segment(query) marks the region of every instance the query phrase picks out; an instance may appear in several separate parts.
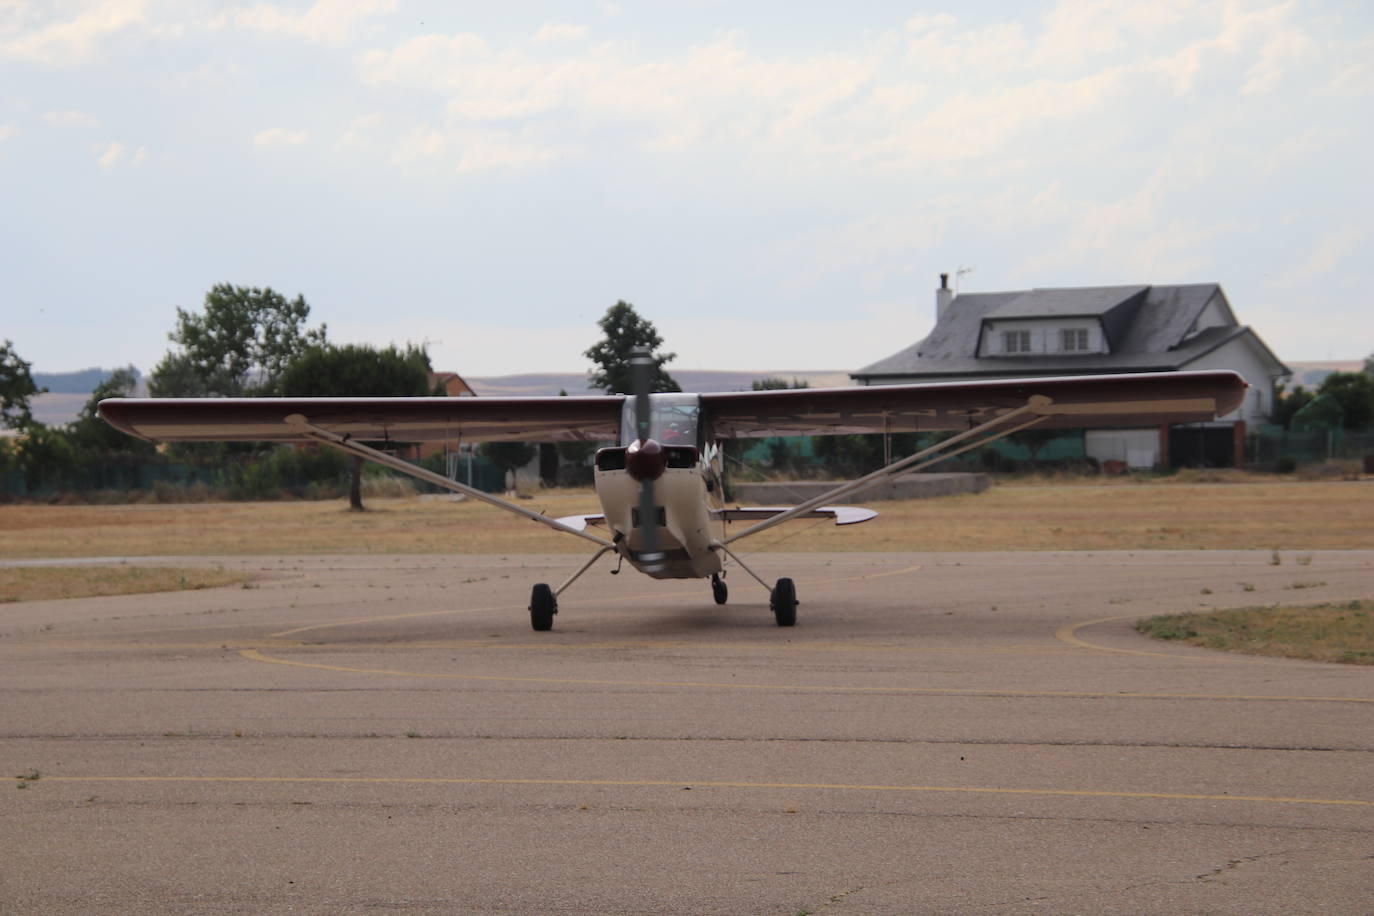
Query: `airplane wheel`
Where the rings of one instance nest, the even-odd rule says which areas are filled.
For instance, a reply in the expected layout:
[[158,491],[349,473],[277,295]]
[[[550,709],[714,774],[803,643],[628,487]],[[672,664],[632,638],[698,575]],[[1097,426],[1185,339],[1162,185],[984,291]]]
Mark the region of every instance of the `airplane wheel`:
[[777,626],[787,627],[794,626],[796,622],[796,613],[797,603],[794,582],[789,578],[780,578],[771,594],[770,605],[775,615]]
[[711,580],[712,593],[715,603],[719,605],[725,605],[728,599],[728,588],[726,583],[717,575],[713,574]]
[[548,631],[552,629],[554,615],[558,612],[556,598],[549,585],[541,583],[533,587],[529,609],[531,614],[531,623],[534,631]]

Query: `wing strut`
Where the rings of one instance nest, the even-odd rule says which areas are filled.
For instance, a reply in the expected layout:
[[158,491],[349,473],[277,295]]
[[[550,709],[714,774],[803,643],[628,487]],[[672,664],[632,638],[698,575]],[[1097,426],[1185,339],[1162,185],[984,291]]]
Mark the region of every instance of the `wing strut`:
[[[902,471],[916,471],[997,440],[1043,421],[1052,414],[1051,398],[1035,394],[1023,405],[923,450],[901,459],[867,475],[848,482],[717,542],[720,547],[761,532],[781,523],[805,514],[822,505],[876,485]],[[960,448],[951,448],[966,442]],[[1023,419],[1029,413],[1030,419]]]
[[468,496],[514,513],[562,532],[574,534],[608,549],[616,547],[612,541],[573,527],[509,501],[457,482],[356,441],[348,437],[311,423],[303,414],[291,414],[284,421],[302,435],[350,454],[370,460],[418,479]]

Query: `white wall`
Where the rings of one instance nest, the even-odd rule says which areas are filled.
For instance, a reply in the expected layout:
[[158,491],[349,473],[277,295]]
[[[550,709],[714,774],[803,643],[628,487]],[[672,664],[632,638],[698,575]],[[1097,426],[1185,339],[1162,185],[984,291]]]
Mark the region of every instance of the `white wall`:
[[1123,430],[1086,430],[1084,436],[1084,445],[1087,456],[1101,462],[1111,460],[1125,462],[1132,469],[1149,469],[1161,464],[1159,451],[1160,439],[1158,428]]
[[1249,425],[1267,422],[1273,410],[1274,398],[1274,380],[1268,375],[1270,363],[1263,359],[1252,338],[1246,335],[1232,341],[1182,368],[1186,371],[1215,369],[1237,371],[1251,387],[1247,390],[1242,407],[1220,419],[1227,421],[1243,420]]

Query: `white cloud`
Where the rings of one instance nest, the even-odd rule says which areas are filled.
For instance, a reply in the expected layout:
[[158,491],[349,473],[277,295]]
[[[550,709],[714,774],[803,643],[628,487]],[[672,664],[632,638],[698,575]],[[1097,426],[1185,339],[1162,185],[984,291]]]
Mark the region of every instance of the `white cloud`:
[[489,136],[475,135],[461,138],[455,143],[458,153],[455,169],[460,174],[480,172],[496,169],[516,168],[546,163],[555,159],[560,155],[560,149],[507,140],[504,136],[498,134]]
[[106,38],[145,22],[146,0],[103,0],[86,6],[75,18],[50,24],[22,34],[0,45],[0,51],[8,56],[48,65],[74,65],[84,62],[94,55],[100,43]]
[[1257,93],[1271,91],[1292,67],[1308,58],[1315,49],[1315,43],[1303,33],[1293,30],[1285,30],[1267,39],[1260,50],[1259,59],[1246,71],[1247,81],[1242,89],[1242,93]]
[[319,0],[308,9],[301,13],[278,5],[264,3],[234,9],[219,19],[220,23],[237,28],[322,42],[342,42],[352,37],[360,24],[371,18],[392,12],[396,5],[396,0]]
[[99,167],[107,171],[114,169],[124,154],[125,148],[123,144],[119,142],[110,142],[102,147],[97,160]]
[[12,123],[0,124],[0,143],[4,143],[18,134],[19,130],[16,124]]
[[379,130],[385,123],[385,118],[381,113],[373,113],[357,117],[352,120],[339,138],[338,145],[343,148],[357,148],[366,146],[375,141]]
[[641,60],[630,47],[610,45],[550,58],[530,56],[518,47],[498,51],[477,35],[421,36],[389,50],[372,50],[362,58],[363,79],[373,85],[440,94],[447,99],[446,113],[458,122],[512,125],[535,117],[557,116],[563,119],[547,127],[549,139],[540,146],[563,146],[566,135],[612,123],[630,128],[639,146],[656,149],[677,149],[707,141],[768,139],[779,143],[810,134],[811,142],[831,144],[834,138],[813,133],[815,120],[855,97],[871,78],[876,61],[833,55],[811,58],[765,60],[746,52],[732,35],[665,57]]
[[447,138],[443,131],[428,125],[421,125],[409,131],[394,147],[392,157],[393,163],[405,163],[417,160],[432,159],[443,155],[448,147]]
[[1331,273],[1357,249],[1365,232],[1356,226],[1350,225],[1325,234],[1314,242],[1305,260],[1295,265],[1280,276],[1279,283],[1286,286],[1295,286],[1326,281]]
[[292,146],[304,144],[309,138],[308,132],[303,130],[290,130],[283,128],[270,128],[258,132],[253,138],[253,143],[260,147],[275,147]]
[[950,14],[944,12],[936,14],[919,14],[908,19],[905,24],[905,28],[908,32],[917,33],[923,33],[932,31],[949,29],[957,24],[956,18]]
[[45,122],[54,126],[69,127],[87,127],[96,126],[99,122],[93,117],[84,111],[70,110],[58,110],[45,112],[41,117]]
[[574,41],[585,36],[588,30],[586,26],[580,26],[562,23],[554,23],[550,22],[543,25],[534,36],[534,43]]

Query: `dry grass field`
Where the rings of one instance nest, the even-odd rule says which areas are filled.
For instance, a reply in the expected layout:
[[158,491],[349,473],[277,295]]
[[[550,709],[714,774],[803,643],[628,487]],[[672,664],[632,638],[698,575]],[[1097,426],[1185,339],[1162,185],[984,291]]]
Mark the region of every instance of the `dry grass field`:
[[59,567],[0,567],[0,603],[113,595],[139,594],[151,592],[211,588],[248,581],[252,577],[247,573],[222,570],[127,566],[63,566]]
[[[1250,483],[1103,483],[1099,485],[999,485],[984,494],[916,501],[871,503],[881,515],[864,525],[839,528],[828,522],[793,522],[748,543],[749,550],[838,551],[1234,549],[1298,550],[1374,548],[1374,481],[1311,482],[1262,480]],[[414,498],[369,500],[369,511],[354,514],[340,501],[86,506],[0,505],[0,558],[48,557],[332,553],[496,553],[585,552],[586,543],[480,503]],[[552,516],[598,511],[592,491],[544,491],[523,504]]]
[[1305,607],[1279,606],[1229,609],[1213,612],[1159,616],[1139,622],[1136,627],[1138,631],[1157,638],[1247,654],[1290,657],[1351,664],[1374,665],[1374,617],[1369,613],[1374,602],[1354,600],[1337,604],[1322,604]]

